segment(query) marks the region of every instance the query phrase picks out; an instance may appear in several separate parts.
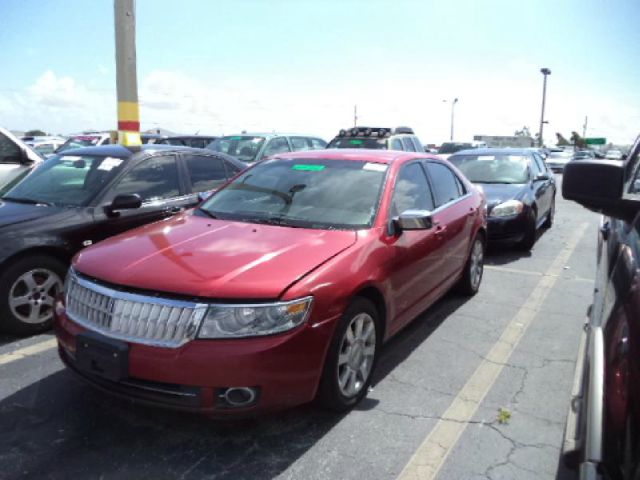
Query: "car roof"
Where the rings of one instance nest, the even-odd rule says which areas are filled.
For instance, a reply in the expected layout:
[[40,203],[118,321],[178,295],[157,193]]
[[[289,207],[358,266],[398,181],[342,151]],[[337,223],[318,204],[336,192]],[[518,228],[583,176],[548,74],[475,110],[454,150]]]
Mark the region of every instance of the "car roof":
[[521,155],[526,155],[531,153],[531,149],[527,148],[475,148],[473,149],[467,149],[456,152],[451,155],[498,155],[502,154]]
[[118,158],[127,159],[140,152],[152,154],[156,152],[163,152],[172,153],[179,152],[221,157],[228,162],[233,164],[240,168],[244,169],[247,165],[243,162],[225,153],[213,151],[208,149],[196,148],[185,146],[158,144],[144,144],[140,146],[130,147],[125,147],[119,144],[112,144],[102,146],[86,147],[71,149],[61,152],[61,156],[80,155],[109,156]]
[[296,159],[316,159],[345,160],[362,161],[376,163],[382,163],[389,164],[396,161],[400,161],[405,159],[424,158],[440,160],[437,156],[419,152],[408,152],[389,150],[361,149],[325,149],[321,150],[311,150],[278,154],[271,158]]
[[302,133],[280,132],[247,132],[245,133],[240,133],[224,135],[218,138],[223,138],[239,136],[258,136],[271,138],[281,136],[296,136],[318,138],[322,138],[317,135],[311,135]]

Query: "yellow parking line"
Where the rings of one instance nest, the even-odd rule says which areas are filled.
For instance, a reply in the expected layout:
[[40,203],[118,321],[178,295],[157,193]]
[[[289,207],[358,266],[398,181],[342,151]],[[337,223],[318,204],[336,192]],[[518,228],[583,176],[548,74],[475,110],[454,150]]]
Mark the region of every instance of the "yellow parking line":
[[540,280],[525,302],[504,330],[501,336],[482,361],[412,457],[399,475],[399,480],[434,480],[450,453],[456,445],[469,422],[492,387],[542,305],[589,225],[585,223],[577,229]]
[[32,355],[38,354],[56,347],[57,345],[57,341],[54,337],[29,346],[4,354],[0,354],[0,365],[5,365]]

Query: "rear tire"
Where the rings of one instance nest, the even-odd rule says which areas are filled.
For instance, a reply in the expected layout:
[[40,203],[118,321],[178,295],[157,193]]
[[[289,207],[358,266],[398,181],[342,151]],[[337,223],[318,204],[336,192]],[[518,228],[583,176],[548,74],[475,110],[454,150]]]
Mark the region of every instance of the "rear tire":
[[485,243],[482,233],[478,233],[474,239],[467,261],[465,265],[463,275],[458,284],[458,291],[462,294],[468,296],[474,296],[478,291],[482,280],[484,265]]
[[342,316],[338,324],[328,351],[318,392],[317,401],[323,408],[336,412],[344,412],[350,409],[363,400],[367,394],[375,368],[381,343],[381,332],[379,315],[373,303],[367,299],[358,297],[354,299]]
[[54,303],[57,295],[61,292],[67,266],[57,259],[46,255],[35,255],[20,259],[9,265],[0,276],[0,330],[9,333],[22,336],[37,334],[50,329],[53,319]]
[[543,228],[548,229],[552,227],[554,221],[555,213],[555,196],[554,196],[546,219],[544,225],[543,223]]

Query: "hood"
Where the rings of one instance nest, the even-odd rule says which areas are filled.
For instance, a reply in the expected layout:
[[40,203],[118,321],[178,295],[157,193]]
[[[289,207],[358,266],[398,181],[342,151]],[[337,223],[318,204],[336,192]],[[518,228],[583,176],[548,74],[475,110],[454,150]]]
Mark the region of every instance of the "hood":
[[492,184],[480,183],[475,185],[484,191],[487,202],[487,207],[490,209],[499,204],[512,199],[522,200],[526,189],[529,188],[529,184]]
[[[18,224],[54,215],[66,211],[63,208],[50,206],[18,203],[8,200],[0,199],[0,228]],[[51,226],[50,221],[46,223]]]
[[284,290],[309,272],[355,243],[358,235],[353,231],[335,231],[294,228],[209,219],[186,213],[167,220],[155,223],[112,238],[82,251],[73,263],[77,271],[106,282],[140,289],[219,299],[275,299],[281,296]]

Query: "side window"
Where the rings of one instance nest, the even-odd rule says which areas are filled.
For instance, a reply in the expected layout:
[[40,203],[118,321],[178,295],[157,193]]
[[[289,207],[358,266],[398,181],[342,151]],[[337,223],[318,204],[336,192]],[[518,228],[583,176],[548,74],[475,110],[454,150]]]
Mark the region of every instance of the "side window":
[[416,151],[414,146],[409,136],[404,136],[403,138],[402,136],[402,141],[404,148],[405,151]]
[[125,194],[139,194],[144,202],[147,202],[179,196],[180,192],[178,171],[175,157],[171,156],[161,156],[147,159],[133,168],[118,182],[113,191],[114,195]]
[[425,152],[424,147],[421,143],[418,138],[414,136],[415,137],[411,137],[415,147],[415,151],[418,152]]
[[101,144],[102,145],[107,145],[111,144],[111,139],[108,137],[106,137]]
[[392,141],[390,150],[396,150],[403,151],[404,149],[401,140],[398,138],[393,138]]
[[534,178],[538,175],[543,172],[543,171],[537,161],[536,161],[535,157],[529,157],[530,159],[530,164],[531,174],[532,178]]
[[391,215],[394,217],[399,215],[406,210],[428,210],[430,211],[434,209],[434,203],[427,179],[423,169],[419,163],[413,163],[402,167],[395,184],[391,209]]
[[227,175],[224,164],[222,160],[213,156],[204,156],[191,154],[185,156],[186,165],[188,170],[193,192],[202,192],[212,190],[225,183],[227,179]]
[[1,133],[0,134],[0,163],[19,163],[21,155],[20,147],[16,144],[10,139]]
[[540,156],[534,153],[533,155],[534,161],[540,171],[540,173],[545,173],[547,170],[546,166],[544,162]]
[[324,140],[316,138],[310,138],[309,140],[310,140],[312,145],[312,149],[316,150],[317,149],[325,149],[327,145],[327,144]]
[[466,194],[467,192],[466,188],[462,182],[457,175],[454,175],[455,180],[458,185],[458,189],[461,196]]
[[286,152],[290,151],[288,143],[286,137],[278,137],[270,140],[264,151],[262,158],[279,153]]
[[429,175],[431,179],[434,190],[436,202],[436,206],[438,207],[456,199],[461,196],[459,189],[459,181],[451,170],[443,164],[428,162],[426,166]]
[[229,162],[225,161],[225,165],[228,176],[230,178],[240,172],[242,169],[234,164],[233,164]]
[[307,138],[303,137],[290,137],[291,142],[293,150],[294,151],[299,151],[310,150],[311,148]]

